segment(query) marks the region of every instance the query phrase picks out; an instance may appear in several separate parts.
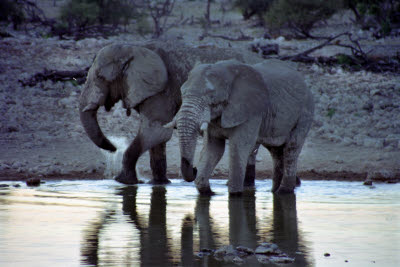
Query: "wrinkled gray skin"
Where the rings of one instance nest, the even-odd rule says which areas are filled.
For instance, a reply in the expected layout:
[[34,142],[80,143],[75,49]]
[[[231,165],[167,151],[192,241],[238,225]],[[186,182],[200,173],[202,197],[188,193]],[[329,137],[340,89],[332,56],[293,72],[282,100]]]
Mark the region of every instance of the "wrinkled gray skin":
[[225,140],[229,138],[229,194],[240,194],[243,190],[243,182],[249,157],[260,144],[267,148],[270,152],[274,163],[272,192],[281,193],[293,193],[296,185],[296,167],[298,157],[312,122],[314,109],[313,98],[301,75],[287,63],[277,60],[267,60],[254,65],[247,65],[234,60],[229,60],[211,64],[205,64],[197,65],[191,72],[188,79],[181,88],[182,96],[182,106],[173,121],[165,126],[170,127],[176,125],[178,131],[182,162],[182,173],[187,180],[193,178],[192,168],[197,136],[203,130],[205,138],[197,168],[198,172],[195,181],[198,191],[202,194],[212,194],[209,183],[209,177],[224,153]]
[[[172,136],[172,129],[166,129],[162,125],[171,121],[181,105],[181,97],[180,88],[187,79],[189,72],[196,63],[211,63],[220,60],[234,58],[242,62],[255,63],[261,60],[258,56],[232,49],[226,49],[211,47],[197,48],[185,46],[179,43],[162,42],[154,42],[139,46],[123,44],[114,44],[107,46],[99,51],[89,71],[80,100],[79,106],[81,122],[90,139],[100,148],[111,151],[116,151],[115,147],[104,135],[99,126],[96,115],[99,107],[104,106],[108,112],[117,101],[121,100],[129,115],[131,109],[135,109],[140,114],[140,127],[137,135],[123,155],[123,170],[115,179],[120,182],[126,184],[136,184],[138,181],[135,169],[138,158],[146,151],[150,149],[150,161],[153,177],[152,183],[163,184],[170,182],[166,177],[166,157],[165,153],[166,143]],[[250,160],[248,176],[246,180],[246,185],[254,185],[254,155]],[[196,171],[191,169],[192,173]]]

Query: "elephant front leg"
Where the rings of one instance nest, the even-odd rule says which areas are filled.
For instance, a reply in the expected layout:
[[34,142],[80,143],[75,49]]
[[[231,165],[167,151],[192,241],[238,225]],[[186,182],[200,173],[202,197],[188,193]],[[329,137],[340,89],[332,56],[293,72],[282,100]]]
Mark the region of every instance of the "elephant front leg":
[[224,152],[225,146],[225,140],[212,137],[208,137],[206,134],[205,142],[202,150],[200,154],[199,164],[197,170],[197,176],[195,180],[196,187],[201,195],[212,195],[215,193],[210,189],[209,179],[215,167],[220,160]]
[[161,181],[165,182],[167,180],[165,176],[166,167],[165,150],[165,142],[171,138],[173,130],[164,128],[160,122],[156,122],[150,121],[144,117],[141,117],[141,125],[137,136],[125,152],[123,159],[123,169],[120,174],[116,178],[117,181],[125,184],[136,184],[140,182],[137,177],[136,172],[136,167],[137,161],[142,154],[148,150],[154,148],[154,150],[150,152],[151,161],[150,163],[153,173],[157,175],[153,181]]
[[229,177],[228,188],[230,195],[238,195],[242,194],[244,187],[244,183],[246,171],[246,167],[250,156],[253,152],[257,141],[259,128],[260,124],[260,119],[256,119],[249,121],[246,123],[236,127],[229,138]]
[[167,163],[166,160],[166,143],[162,143],[158,145],[157,145],[150,149],[150,166],[152,171],[153,179],[148,183],[155,184],[166,184],[170,183],[170,181],[166,176]]
[[141,138],[143,138],[139,135],[135,137],[135,138],[127,149],[124,153],[122,165],[122,169],[120,173],[115,179],[117,181],[124,184],[135,184],[139,183],[139,180],[137,179],[136,170],[135,171],[137,161],[140,156],[143,152],[141,142],[142,144]]

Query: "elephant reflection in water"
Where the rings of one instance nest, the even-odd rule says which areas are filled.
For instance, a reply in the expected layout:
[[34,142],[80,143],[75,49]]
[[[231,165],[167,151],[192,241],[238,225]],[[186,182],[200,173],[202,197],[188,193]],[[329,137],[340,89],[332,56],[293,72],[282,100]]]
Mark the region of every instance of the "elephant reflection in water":
[[[307,266],[311,263],[308,259],[304,245],[299,234],[297,218],[296,201],[296,196],[291,194],[287,195],[273,195],[273,218],[271,228],[266,232],[257,228],[257,220],[262,219],[256,217],[256,198],[253,192],[244,194],[240,197],[231,196],[228,203],[229,215],[229,244],[234,247],[243,246],[255,249],[261,242],[266,241],[274,243],[290,257],[295,258],[295,263],[286,266]],[[122,195],[122,208],[124,215],[129,216],[129,220],[139,232],[140,246],[140,261],[142,266],[170,266],[176,264],[172,259],[171,245],[168,240],[167,231],[166,213],[167,207],[166,188],[159,186],[154,186],[151,196],[149,218],[147,227],[144,219],[137,211],[136,199],[138,187],[134,186],[122,188],[118,194]],[[194,215],[188,215],[183,219],[181,229],[181,266],[188,266],[205,265],[212,266],[221,264],[212,256],[200,258],[196,255],[198,248],[217,249],[227,244],[221,242],[220,237],[226,235],[227,226],[217,225],[210,214],[211,197],[198,195]],[[115,210],[106,210],[98,222],[94,223],[86,235],[81,249],[82,263],[93,265],[101,264],[98,259],[99,245],[101,232],[105,225],[112,223]],[[266,266],[257,261],[257,257],[251,256],[246,259],[246,264],[252,266]],[[198,240],[194,238],[195,229],[199,231]]]
[[[268,241],[277,244],[280,249],[290,257],[295,258],[294,264],[287,264],[284,266],[308,266],[305,251],[306,248],[299,245],[301,241],[298,230],[296,203],[295,195],[280,195],[274,196],[273,203],[273,223],[270,232],[261,234],[257,229],[256,205],[254,193],[247,193],[240,197],[233,196],[229,197],[229,242],[233,247],[242,246],[255,249],[261,241]],[[215,225],[209,211],[211,197],[207,196],[199,196],[196,204],[195,215],[195,221],[189,217],[185,218],[182,224],[182,266],[192,266],[199,262],[199,258],[195,254],[194,248],[193,232],[197,223],[199,232],[199,248],[216,249],[226,244],[220,244],[216,239],[224,233],[216,233],[215,229],[225,229]],[[221,265],[213,256],[206,256],[201,261],[208,266]],[[251,266],[266,266],[259,262],[256,257],[252,256],[246,259],[246,265]]]
[[282,251],[286,253],[291,257],[295,259],[294,266],[307,266],[312,265],[311,262],[307,262],[306,256],[306,248],[301,240],[298,227],[296,201],[296,195],[294,194],[278,195],[274,194],[273,199],[273,217],[272,238],[271,242],[277,244]]
[[[161,186],[154,186],[152,189],[148,226],[145,225],[145,219],[137,212],[136,203],[137,192],[138,188],[135,186],[130,186],[121,189],[118,194],[122,195],[122,210],[124,215],[128,215],[131,222],[139,232],[140,244],[140,261],[142,266],[169,266],[173,265],[171,261],[170,245],[168,244],[166,224],[166,189]],[[82,243],[81,253],[82,259],[82,263],[96,266],[101,263],[98,258],[100,238],[101,232],[107,224],[111,224],[113,222],[112,218],[115,211],[108,212],[106,211],[98,222],[95,222],[86,234],[85,239]],[[132,262],[126,262],[127,266]]]

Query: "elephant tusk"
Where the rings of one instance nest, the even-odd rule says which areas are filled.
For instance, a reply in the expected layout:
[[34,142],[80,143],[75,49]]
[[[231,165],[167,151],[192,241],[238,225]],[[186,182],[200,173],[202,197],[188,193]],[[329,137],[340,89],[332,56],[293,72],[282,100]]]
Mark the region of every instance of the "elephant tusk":
[[200,131],[202,132],[206,131],[208,127],[208,123],[207,122],[203,122],[200,127]]
[[176,128],[176,120],[175,119],[173,120],[172,121],[168,123],[163,126],[164,128],[168,128],[172,129]]

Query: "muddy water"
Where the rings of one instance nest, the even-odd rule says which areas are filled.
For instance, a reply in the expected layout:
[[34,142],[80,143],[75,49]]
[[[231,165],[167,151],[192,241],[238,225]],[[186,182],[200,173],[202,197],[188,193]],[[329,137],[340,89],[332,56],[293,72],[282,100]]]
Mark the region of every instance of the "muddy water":
[[[295,259],[294,263],[283,266],[400,266],[400,185],[376,184],[373,188],[364,186],[357,182],[315,181],[304,181],[294,196],[275,197],[267,191],[271,188],[271,181],[257,181],[256,193],[249,193],[240,198],[229,198],[224,180],[212,180],[211,185],[218,195],[211,197],[199,197],[193,185],[177,179],[165,187],[146,185],[125,187],[111,180],[87,181],[48,181],[37,188],[15,187],[16,182],[0,182],[11,186],[0,189],[0,266],[198,266],[235,265],[231,262],[218,261],[212,256],[199,257],[198,252],[203,248],[215,249],[229,244],[255,248],[262,242],[276,243],[282,251]],[[254,255],[245,259],[245,266],[269,266],[260,263]],[[323,255],[329,253],[329,258]]]

